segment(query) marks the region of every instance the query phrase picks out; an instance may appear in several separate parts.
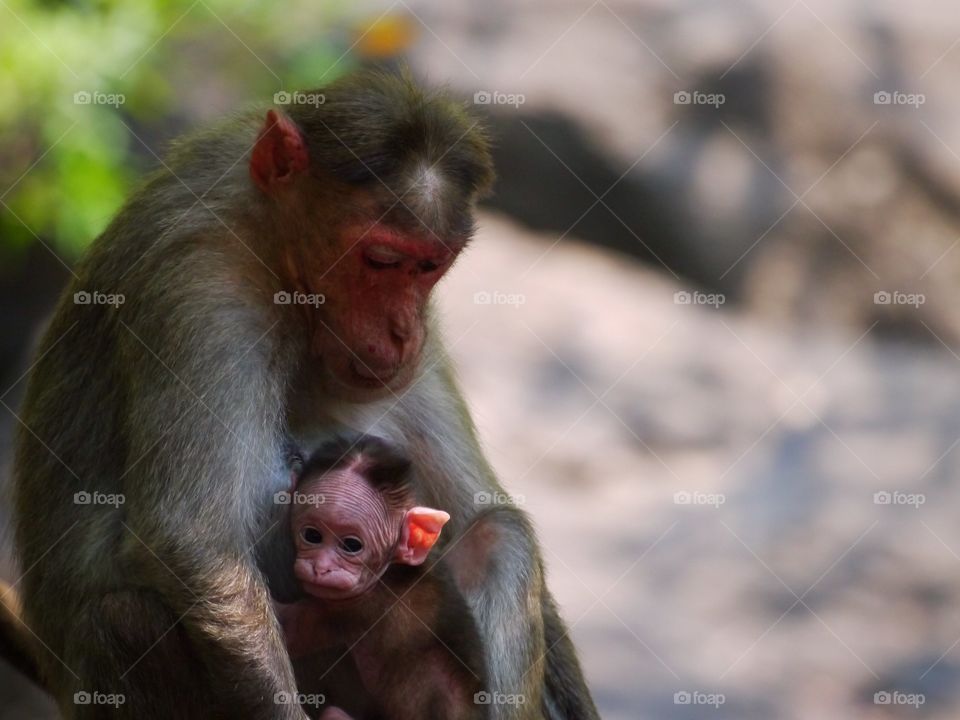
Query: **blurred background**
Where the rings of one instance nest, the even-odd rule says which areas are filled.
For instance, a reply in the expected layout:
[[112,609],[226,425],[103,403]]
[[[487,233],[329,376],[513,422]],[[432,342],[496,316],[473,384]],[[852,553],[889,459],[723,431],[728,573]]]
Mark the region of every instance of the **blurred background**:
[[[809,0],[530,0],[357,2],[82,2],[0,0],[0,459],[6,462],[31,341],[77,258],[175,136],[252,102],[324,83],[361,65],[407,63],[422,80],[448,85],[490,123],[500,180],[481,216],[480,238],[440,288],[448,340],[492,462],[539,527],[550,576],[604,718],[771,720],[923,717],[953,719],[960,713],[960,368],[960,117],[960,6],[931,0],[910,3]],[[52,718],[50,705],[6,668],[0,678],[0,718]],[[6,541],[3,575],[16,579]]]

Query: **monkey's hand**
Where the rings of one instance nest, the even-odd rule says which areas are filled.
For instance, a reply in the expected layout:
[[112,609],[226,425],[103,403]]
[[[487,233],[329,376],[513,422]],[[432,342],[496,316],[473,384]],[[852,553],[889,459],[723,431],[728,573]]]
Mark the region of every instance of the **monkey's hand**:
[[[481,636],[490,692],[513,696],[518,702],[493,703],[488,706],[492,720],[543,720],[546,649],[543,608],[546,596],[539,549],[530,520],[516,505],[489,504],[489,497],[505,495],[481,450],[469,413],[456,386],[452,371],[441,363],[401,402],[394,419],[403,435],[411,439],[420,484],[425,489],[423,501],[451,512],[450,567],[465,572],[456,580],[474,615]],[[421,405],[431,407],[431,432],[426,434],[418,425],[424,422]]]
[[327,709],[326,709],[320,717],[319,720],[353,720],[353,718],[339,708],[332,707]]
[[[246,325],[222,309],[230,302],[211,303],[206,295],[214,286],[242,305],[241,296],[227,270],[215,268],[203,283],[179,282],[176,269],[192,262],[203,263],[205,250],[195,249],[196,257],[185,253],[157,267],[155,282],[159,286],[151,308],[128,316],[130,333],[121,333],[132,368],[128,382],[141,390],[124,423],[129,435],[129,456],[143,459],[143,476],[125,486],[128,528],[135,539],[128,544],[128,566],[141,576],[137,585],[155,590],[181,624],[210,678],[212,698],[243,718],[305,720],[305,710],[288,699],[297,692],[293,671],[272,606],[266,582],[253,557],[260,536],[255,528],[259,507],[276,487],[275,476],[284,451],[266,419],[278,416],[283,390],[269,353],[249,353],[263,335],[258,316],[249,313]],[[177,308],[182,317],[154,310],[158,307]],[[192,389],[203,389],[200,403]],[[235,361],[221,364],[220,358],[242,358]],[[149,349],[140,338],[151,338]]]

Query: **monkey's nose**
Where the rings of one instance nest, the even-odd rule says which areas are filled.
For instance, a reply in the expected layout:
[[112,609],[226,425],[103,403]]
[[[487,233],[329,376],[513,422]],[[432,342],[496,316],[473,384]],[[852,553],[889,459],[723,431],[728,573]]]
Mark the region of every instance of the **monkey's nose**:
[[402,343],[407,341],[412,336],[412,328],[410,324],[406,322],[395,322],[391,324],[390,330],[392,338],[397,342]]
[[411,360],[412,356],[418,352],[420,344],[420,337],[416,327],[407,324],[397,323],[391,329],[390,334],[393,346],[398,355],[398,363],[401,367]]

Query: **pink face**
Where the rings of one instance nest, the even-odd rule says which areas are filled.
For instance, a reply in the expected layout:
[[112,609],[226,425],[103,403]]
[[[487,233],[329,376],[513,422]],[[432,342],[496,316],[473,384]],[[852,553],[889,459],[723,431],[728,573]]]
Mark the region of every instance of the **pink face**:
[[421,507],[405,508],[390,507],[384,495],[376,490],[360,473],[350,468],[343,468],[316,478],[309,478],[300,483],[292,513],[292,530],[297,550],[294,572],[306,592],[316,597],[329,600],[348,599],[366,592],[378,581],[391,562],[416,565],[424,561],[449,516],[444,512]]
[[[402,390],[414,380],[426,337],[425,313],[431,291],[461,251],[465,237],[438,238],[427,231],[401,231],[370,219],[383,217],[385,208],[367,206],[360,192],[337,205],[337,213],[346,216],[345,206],[355,206],[358,219],[344,219],[335,227],[323,226],[328,235],[310,247],[309,252],[292,244],[287,271],[303,292],[324,295],[324,304],[308,314],[312,323],[310,345],[313,355],[321,362],[328,393],[347,399],[364,401]],[[255,183],[266,195],[280,197],[290,190],[310,166],[306,142],[292,119],[271,109],[253,149],[249,171]]]
[[370,391],[389,389],[397,391],[410,384],[420,359],[426,332],[424,319],[427,303],[433,287],[451,265],[455,257],[454,253],[438,240],[428,237],[405,237],[381,225],[349,227],[342,242],[348,249],[333,273],[324,278],[326,302],[323,308],[325,323],[318,328],[313,347],[340,393],[351,395],[351,390]]

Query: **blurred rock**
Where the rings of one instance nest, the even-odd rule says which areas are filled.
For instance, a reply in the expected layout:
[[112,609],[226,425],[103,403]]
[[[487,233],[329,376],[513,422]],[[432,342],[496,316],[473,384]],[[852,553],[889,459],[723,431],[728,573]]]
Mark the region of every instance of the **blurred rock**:
[[[539,526],[551,581],[581,652],[605,719],[720,717],[753,720],[906,716],[904,707],[873,705],[874,692],[923,693],[927,703],[910,716],[951,719],[960,709],[955,680],[960,633],[960,529],[954,519],[960,488],[954,480],[960,467],[960,361],[945,350],[892,342],[872,333],[813,332],[759,320],[739,308],[694,304],[706,298],[652,270],[573,241],[554,245],[555,237],[530,235],[502,217],[487,215],[470,254],[440,286],[447,334],[469,401],[494,465]],[[726,701],[718,707],[673,704],[675,692],[723,693]]]
[[[490,5],[411,4],[430,31],[413,50],[413,63],[430,75],[438,66],[467,97],[478,90],[523,95],[523,104],[486,103],[499,144],[500,192],[491,202],[534,228],[551,231],[563,240],[575,237],[645,259],[653,266],[747,303],[773,319],[865,329],[877,321],[877,332],[932,343],[960,344],[960,325],[956,313],[960,226],[960,103],[952,83],[960,67],[960,11],[943,0],[923,0],[910,6],[821,0],[784,4],[745,0],[662,2],[655,0],[549,3],[527,0],[490,19]],[[898,294],[923,296],[923,305],[897,302]],[[894,302],[876,303],[876,292],[892,293]]]

